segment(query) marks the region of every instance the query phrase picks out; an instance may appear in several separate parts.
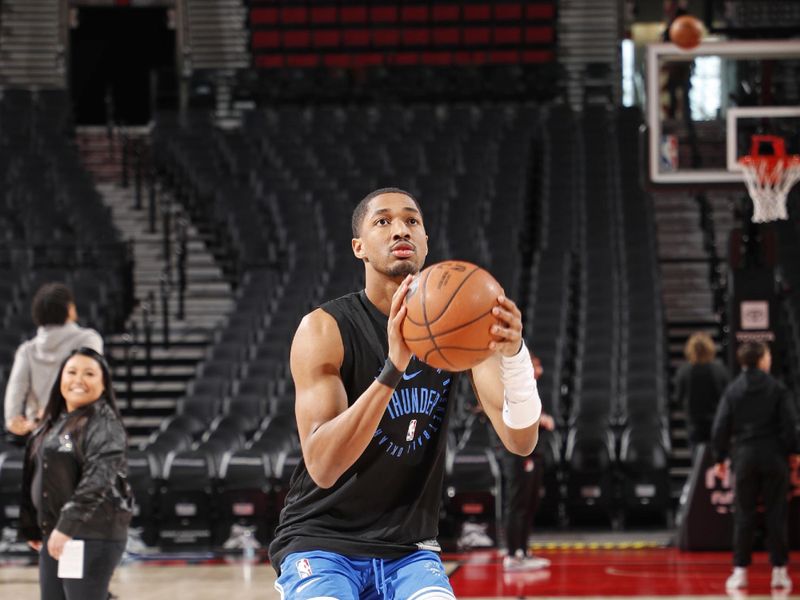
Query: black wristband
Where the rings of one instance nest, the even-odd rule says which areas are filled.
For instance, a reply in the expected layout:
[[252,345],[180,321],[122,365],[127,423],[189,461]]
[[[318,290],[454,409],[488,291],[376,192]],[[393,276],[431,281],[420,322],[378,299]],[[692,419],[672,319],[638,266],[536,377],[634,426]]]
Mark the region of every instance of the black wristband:
[[376,379],[380,383],[394,389],[398,385],[402,378],[403,372],[397,369],[388,356],[381,372]]

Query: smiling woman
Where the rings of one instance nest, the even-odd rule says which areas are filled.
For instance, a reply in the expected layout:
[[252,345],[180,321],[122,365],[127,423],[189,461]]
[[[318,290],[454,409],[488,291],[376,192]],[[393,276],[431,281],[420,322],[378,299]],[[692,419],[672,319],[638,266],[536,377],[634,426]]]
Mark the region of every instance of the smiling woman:
[[[63,363],[44,412],[41,427],[31,436],[26,447],[19,534],[39,555],[41,600],[76,598],[87,600],[107,600],[110,579],[124,551],[131,514],[131,494],[126,479],[126,457],[127,439],[115,401],[109,366],[101,354],[84,347],[72,352]],[[76,549],[72,557],[80,564],[72,578],[59,578],[59,562],[66,548]],[[73,538],[84,543],[66,546]]]
[[95,402],[100,399],[104,391],[103,372],[97,360],[84,354],[77,353],[68,360],[62,372],[60,387],[61,393],[65,401],[67,411],[71,412],[77,409]]

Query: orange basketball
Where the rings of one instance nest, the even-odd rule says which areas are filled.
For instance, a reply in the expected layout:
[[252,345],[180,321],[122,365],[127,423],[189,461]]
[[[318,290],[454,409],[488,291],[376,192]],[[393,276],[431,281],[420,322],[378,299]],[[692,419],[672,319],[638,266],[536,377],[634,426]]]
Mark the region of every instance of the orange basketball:
[[701,41],[703,34],[703,25],[700,20],[690,15],[683,15],[676,18],[671,25],[669,29],[669,39],[678,46],[685,49],[690,49],[696,47]]
[[426,268],[413,281],[406,296],[407,314],[402,325],[402,334],[409,347],[418,358],[432,367],[452,371],[467,370],[481,362],[492,353],[488,346],[491,341],[500,339],[491,334],[491,327],[499,321],[490,311],[498,305],[497,298],[504,293],[499,283],[485,270],[471,263],[460,261],[445,261]]

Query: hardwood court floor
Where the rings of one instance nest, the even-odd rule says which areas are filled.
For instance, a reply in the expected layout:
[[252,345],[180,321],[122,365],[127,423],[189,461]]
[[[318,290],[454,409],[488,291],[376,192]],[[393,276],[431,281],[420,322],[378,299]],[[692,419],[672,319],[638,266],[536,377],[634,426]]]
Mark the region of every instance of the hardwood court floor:
[[[583,550],[542,550],[537,553],[552,560],[550,569],[525,573],[503,573],[500,555],[495,552],[478,552],[449,556],[446,562],[457,597],[478,600],[526,598],[583,598],[594,597],[617,598],[725,598],[724,581],[730,569],[730,553],[681,553],[673,549],[613,550],[587,548]],[[131,563],[119,568],[112,583],[112,591],[123,600],[279,600],[273,587],[274,573],[269,565],[215,564],[169,564],[163,563]],[[38,600],[37,570],[32,567],[0,566],[0,600]],[[749,594],[739,596],[751,600],[762,598],[800,598],[800,594],[770,594],[768,557],[759,552],[751,569]],[[800,588],[796,569],[790,565],[790,574],[794,575],[796,588]]]

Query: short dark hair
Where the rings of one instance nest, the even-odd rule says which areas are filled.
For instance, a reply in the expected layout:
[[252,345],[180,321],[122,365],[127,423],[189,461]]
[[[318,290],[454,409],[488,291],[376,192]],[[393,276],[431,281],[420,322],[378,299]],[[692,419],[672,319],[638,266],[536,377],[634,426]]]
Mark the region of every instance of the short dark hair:
[[356,206],[352,214],[351,224],[353,237],[356,238],[360,236],[360,229],[368,208],[370,201],[374,198],[380,195],[390,193],[395,193],[405,195],[413,201],[421,216],[422,211],[416,198],[410,193],[402,189],[395,187],[387,187],[375,190],[366,195]]
[[766,344],[762,342],[753,341],[749,341],[743,343],[737,350],[737,359],[741,367],[751,369],[757,368],[758,364],[762,358],[769,350]]
[[70,289],[62,283],[53,282],[42,285],[37,291],[33,299],[31,312],[33,321],[36,326],[63,325],[68,319],[70,305],[74,304],[74,298]]

